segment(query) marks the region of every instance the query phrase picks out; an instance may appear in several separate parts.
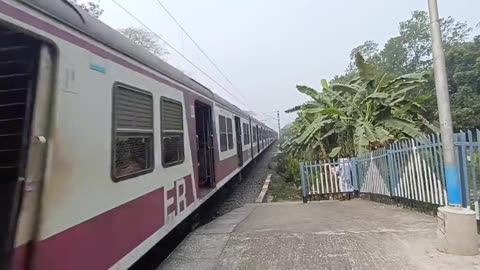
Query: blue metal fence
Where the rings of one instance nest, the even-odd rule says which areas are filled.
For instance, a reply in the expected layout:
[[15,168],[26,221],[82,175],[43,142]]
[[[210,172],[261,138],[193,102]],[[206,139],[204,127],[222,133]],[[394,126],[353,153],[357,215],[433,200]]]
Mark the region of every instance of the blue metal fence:
[[[381,195],[398,198],[402,198],[437,205],[443,205],[447,203],[441,139],[438,134],[433,134],[421,139],[411,139],[398,141],[387,146],[367,153],[360,154],[356,157],[333,160],[305,161],[300,163],[303,196],[305,201],[309,198],[313,198],[317,196],[330,197],[334,194],[346,194],[355,192]],[[479,220],[478,189],[480,181],[480,130],[474,132],[468,131],[455,134],[455,144],[459,174],[463,188],[462,197],[463,207],[475,209]]]

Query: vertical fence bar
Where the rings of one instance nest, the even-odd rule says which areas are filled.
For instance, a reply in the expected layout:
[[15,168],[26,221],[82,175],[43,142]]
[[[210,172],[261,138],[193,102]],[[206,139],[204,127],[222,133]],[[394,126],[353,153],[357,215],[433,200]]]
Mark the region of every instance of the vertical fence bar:
[[326,160],[323,165],[323,173],[325,180],[326,185],[327,193],[330,193],[331,191],[329,183],[330,178],[329,180],[327,169],[328,161]]
[[430,150],[432,157],[431,155],[432,163],[432,173],[434,177],[434,181],[437,191],[438,200],[438,204],[443,205],[444,205],[444,189],[442,185],[441,176],[439,170],[439,162],[437,159],[437,154],[435,146],[435,136],[431,135],[432,146]]
[[390,149],[391,152],[390,152],[392,164],[392,174],[391,172],[392,178],[393,187],[394,192],[393,196],[398,197],[400,197],[401,191],[401,190],[397,176],[398,176],[398,172],[397,167],[398,164],[397,155],[395,148],[395,143],[392,143]]
[[437,196],[436,192],[434,176],[432,174],[432,168],[431,157],[430,153],[431,143],[430,136],[427,136],[428,142],[424,150],[424,154],[425,158],[424,158],[426,166],[427,172],[426,170],[431,195],[430,193],[431,202],[435,204],[439,204],[437,202]]
[[411,158],[410,166],[411,170],[411,175],[413,182],[415,192],[417,201],[418,200],[421,201],[421,193],[419,183],[417,176],[415,172],[416,168],[416,150],[414,144],[414,139],[409,140],[409,141],[411,145],[411,149],[412,151],[410,152]]
[[319,176],[318,171],[318,165],[319,161],[317,161],[319,160],[315,161],[315,172],[316,184],[316,188],[317,194],[320,194]]
[[441,134],[437,134],[438,147],[439,153],[438,158],[439,156],[440,163],[442,167],[440,169],[441,178],[442,182],[442,186],[444,190],[444,201],[446,205],[448,201],[447,196],[447,190],[445,174],[443,169],[445,165],[443,157],[443,150],[442,139],[440,135]]
[[391,150],[392,146],[393,145],[389,145],[387,151],[388,172],[390,187],[390,196],[396,196],[396,190],[393,189],[397,187],[394,184],[395,180],[394,179],[394,171],[393,158],[393,154]]
[[431,145],[428,150],[428,152],[432,177],[435,193],[435,203],[441,205],[443,205],[443,199],[442,201],[443,195],[442,188],[439,180],[438,167],[438,163],[436,159],[435,144],[434,137],[433,135],[429,135],[429,140],[431,144]]
[[311,161],[309,161],[306,165],[306,170],[307,182],[308,194],[307,194],[310,199],[311,197],[310,198],[311,195],[311,190],[312,186],[311,181]]
[[417,198],[416,196],[414,182],[412,178],[411,169],[411,156],[408,151],[409,147],[408,141],[407,140],[404,144],[404,150],[403,152],[405,156],[405,160],[406,174],[408,180],[409,191],[411,198],[412,199],[416,200]]
[[468,173],[466,157],[467,156],[466,149],[466,133],[462,132],[461,131],[458,137],[460,146],[459,153],[460,157],[459,159],[460,163],[458,167],[460,170],[460,180],[463,187],[463,191],[464,195],[462,196],[463,206],[469,209],[471,208],[470,203],[470,194],[468,178]]
[[[468,129],[468,143],[469,147],[468,149],[468,153],[470,157],[469,163],[471,170],[472,187],[473,197],[473,202],[474,208],[476,215],[476,219],[478,220],[479,219],[478,198],[477,188],[476,175],[476,167],[474,154],[475,152],[475,146],[472,131]],[[478,137],[477,135],[477,139],[478,141]]]
[[301,183],[302,187],[303,203],[307,203],[307,187],[305,174],[304,167],[304,162],[301,162],[300,165]]
[[432,149],[433,145],[432,140],[432,138],[429,134],[427,137],[429,142],[428,146],[425,150],[427,166],[428,168],[428,174],[431,188],[432,192],[432,196],[431,196],[433,204],[439,204],[439,200],[438,191],[439,191],[436,180],[436,177],[433,170],[435,165],[433,162]]
[[[479,163],[480,161],[480,130],[476,129],[476,140],[475,144],[477,149],[477,160],[475,160],[472,152],[472,156],[474,169],[476,172],[477,166],[478,165],[480,165]],[[473,180],[475,184],[474,192],[475,206],[475,210],[477,214],[477,220],[480,219],[479,215],[480,211],[479,206],[478,189],[478,185],[477,178],[473,176]]]
[[312,161],[308,162],[307,171],[307,187],[308,193],[307,195],[310,199],[311,201],[311,197],[312,191],[311,193],[312,188],[311,179],[311,162]]
[[336,193],[340,192],[339,185],[339,181],[338,177],[337,170],[338,167],[337,162],[333,161],[330,162],[333,164],[333,172],[335,184],[335,191]]
[[404,192],[404,197],[410,199],[411,197],[408,179],[406,160],[404,150],[404,142],[398,142],[397,145],[399,160],[399,176],[401,179],[402,184]]
[[359,180],[362,180],[359,183],[360,192],[363,192],[365,188],[365,158],[365,154],[362,154],[362,160],[360,162],[360,168],[361,172]]
[[402,151],[405,158],[404,161],[405,169],[405,173],[407,181],[409,196],[410,194],[410,199],[416,199],[414,191],[413,183],[411,179],[410,170],[410,163],[409,158],[410,158],[407,150],[408,148],[408,141],[404,141],[406,142],[403,142],[403,151]]
[[376,154],[376,151],[373,151],[371,156],[370,163],[369,171],[370,173],[370,178],[371,176],[373,186],[371,190],[372,193],[379,193],[380,189],[379,185],[380,179],[380,174],[378,165],[375,158],[374,158]]
[[396,177],[395,175],[398,187],[399,185],[399,197],[406,197],[404,182],[401,180],[403,179],[401,173],[401,159],[399,150],[399,146],[398,142],[395,142],[393,145],[395,156],[395,164],[394,162]]
[[352,158],[351,164],[352,168],[351,172],[352,174],[352,183],[354,192],[357,192],[359,190],[358,183],[358,179],[357,162],[357,158]]
[[416,168],[415,174],[417,175],[417,179],[418,185],[420,192],[420,200],[424,202],[426,202],[426,196],[425,189],[426,191],[425,184],[425,180],[423,172],[423,170],[421,162],[421,158],[419,154],[419,148],[418,150],[419,143],[416,139],[412,139],[413,147],[413,151],[415,158]]
[[319,165],[318,169],[319,169],[320,182],[321,186],[321,190],[322,194],[326,193],[326,191],[324,185],[323,173],[322,168],[322,161],[319,161]]
[[390,173],[391,168],[389,165],[389,160],[388,149],[386,148],[385,147],[383,151],[384,153],[383,161],[384,167],[384,174],[386,179],[385,181],[387,185],[387,188],[388,196],[393,196],[393,183],[392,185],[393,180]]

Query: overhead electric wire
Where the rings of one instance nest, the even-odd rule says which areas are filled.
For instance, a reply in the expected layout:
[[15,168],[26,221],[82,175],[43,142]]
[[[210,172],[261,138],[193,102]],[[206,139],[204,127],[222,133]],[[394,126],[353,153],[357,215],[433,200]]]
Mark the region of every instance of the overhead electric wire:
[[194,44],[197,48],[207,59],[213,66],[230,84],[242,98],[246,101],[248,100],[243,96],[239,90],[237,90],[233,83],[231,81],[217,65],[207,54],[193,38],[188,32],[179,22],[167,8],[162,4],[160,0],[155,0],[169,16]]
[[114,3],[125,12],[144,27],[149,31],[156,36],[169,47],[178,54],[185,60],[213,82],[224,90],[238,101],[242,103],[244,105],[248,107],[248,105],[242,101],[236,96],[223,86],[214,79],[194,63],[186,57],[174,47],[171,45],[166,41],[158,34],[146,25],[139,19],[119,3],[115,0],[110,0]]
[[272,116],[265,113],[263,113],[263,114],[271,119],[276,121],[277,119],[277,118]]

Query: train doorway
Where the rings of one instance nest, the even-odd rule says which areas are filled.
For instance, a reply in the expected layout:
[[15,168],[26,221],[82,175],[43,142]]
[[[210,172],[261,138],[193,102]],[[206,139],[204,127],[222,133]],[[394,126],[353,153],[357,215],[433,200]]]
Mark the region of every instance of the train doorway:
[[53,69],[51,50],[40,41],[12,28],[8,28],[0,25],[0,188],[0,269],[9,269],[12,265],[12,258],[16,240],[18,245],[24,245],[31,241],[39,210],[38,199],[40,195],[41,185],[45,165],[47,133],[50,108],[49,102],[52,95],[51,81]]
[[195,100],[196,136],[197,150],[198,168],[199,188],[211,188],[215,187],[214,170],[214,149],[213,144],[214,140],[212,120],[212,111],[210,106]]
[[239,117],[235,116],[235,126],[236,138],[237,154],[239,161],[239,166],[241,167],[243,164],[243,154],[242,139],[242,135],[241,122]]
[[257,124],[256,126],[256,132],[257,148],[257,154],[260,153],[260,142],[261,144],[260,139],[259,128]]

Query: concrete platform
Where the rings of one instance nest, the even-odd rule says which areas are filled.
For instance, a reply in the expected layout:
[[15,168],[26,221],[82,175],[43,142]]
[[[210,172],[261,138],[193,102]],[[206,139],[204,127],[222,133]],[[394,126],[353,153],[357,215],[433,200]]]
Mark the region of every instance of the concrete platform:
[[250,204],[229,213],[199,228],[185,239],[158,269],[193,269],[197,270],[244,269],[363,269],[367,270],[382,269],[480,269],[480,256],[466,257],[448,255],[437,251],[435,247],[436,233],[436,221],[434,217],[396,207],[362,200],[332,201],[303,204],[299,203],[282,203]]

